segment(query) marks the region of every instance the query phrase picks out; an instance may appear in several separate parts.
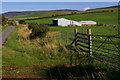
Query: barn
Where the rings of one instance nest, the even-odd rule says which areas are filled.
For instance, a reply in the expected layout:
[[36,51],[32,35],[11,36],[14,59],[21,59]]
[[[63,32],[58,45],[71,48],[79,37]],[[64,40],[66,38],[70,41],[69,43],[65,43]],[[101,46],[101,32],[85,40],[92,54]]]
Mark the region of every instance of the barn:
[[97,23],[94,21],[82,21],[78,22],[76,21],[70,20],[63,18],[60,18],[52,20],[53,27],[54,26],[95,26]]
[[80,24],[83,26],[96,26],[97,22],[93,21],[80,21]]
[[76,21],[70,20],[63,18],[57,18],[59,19],[54,19],[52,22],[53,26],[74,26],[72,25],[77,26],[81,26],[81,24],[80,23]]

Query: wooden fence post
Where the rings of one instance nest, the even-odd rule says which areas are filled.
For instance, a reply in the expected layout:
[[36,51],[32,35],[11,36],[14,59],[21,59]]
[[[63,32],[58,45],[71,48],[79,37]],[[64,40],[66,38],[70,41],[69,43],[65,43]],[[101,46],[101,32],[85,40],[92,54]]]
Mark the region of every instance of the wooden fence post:
[[59,31],[58,36],[58,40],[60,44],[61,35],[61,31]]
[[[77,27],[74,31],[75,39],[77,36],[76,35],[78,32]],[[75,40],[75,46],[77,46],[77,42]]]
[[74,30],[74,34],[76,35],[78,31],[77,28]]
[[89,48],[89,56],[92,56],[92,38],[91,33],[91,29],[87,29],[88,34],[88,38]]
[[66,32],[66,45],[68,42],[68,32]]

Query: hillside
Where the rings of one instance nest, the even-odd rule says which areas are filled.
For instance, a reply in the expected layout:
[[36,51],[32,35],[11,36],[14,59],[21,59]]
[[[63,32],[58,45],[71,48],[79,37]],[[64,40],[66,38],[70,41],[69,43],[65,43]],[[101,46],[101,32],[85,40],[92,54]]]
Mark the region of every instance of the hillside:
[[113,8],[111,9],[116,8],[120,8],[120,5],[118,5],[116,6],[106,7],[93,9],[89,9],[86,11],[97,10],[106,9],[110,9]]
[[[83,14],[79,14],[71,15],[61,16],[49,18],[42,19],[32,20],[26,20],[26,23],[34,23],[47,24],[51,24],[53,19],[58,18],[64,18],[77,21],[84,21],[88,20],[86,21],[90,20],[95,21],[99,24],[118,24],[118,11],[115,9],[111,9],[114,11],[110,12],[112,11],[104,12],[100,12],[100,9],[98,14],[98,12],[95,13],[94,9],[92,12],[88,12]],[[108,8],[107,10],[109,10]]]
[[78,10],[70,10],[64,9],[66,10],[54,10],[42,11],[24,11],[14,12],[10,12],[4,13],[2,14],[6,17],[11,17],[22,16],[29,15],[37,13],[37,14],[40,13],[53,12],[74,12]]
[[[30,16],[33,17],[37,17],[32,15],[36,15],[40,14],[40,15],[45,13],[52,12],[57,12],[66,13],[67,14],[69,12],[80,12],[82,11],[74,10],[64,9],[62,10],[55,10],[41,11],[25,11],[11,12],[7,12],[2,14],[6,17],[10,17],[8,18],[12,17],[19,18],[23,18],[30,17]],[[115,9],[120,7],[120,6],[113,6],[109,7],[104,7],[102,8],[90,9],[86,11],[98,10],[105,9],[105,10],[108,9]],[[28,16],[28,15],[29,15],[29,16]]]
[[36,18],[49,17],[53,16],[58,15],[68,14],[72,12],[62,12],[56,11],[53,11],[49,12],[45,12],[39,13],[35,13],[28,15],[21,16],[17,16],[13,18],[10,19],[28,19],[31,18],[29,19]]
[[[10,78],[24,78],[28,79],[31,78],[35,78],[39,80],[98,80],[120,80],[120,69],[116,69],[120,67],[119,40],[120,38],[118,32],[118,26],[76,26],[62,27],[54,26],[50,26],[40,25],[43,24],[51,24],[53,19],[60,18],[64,18],[77,21],[86,21],[90,20],[95,21],[99,24],[118,24],[118,9],[116,8],[112,8],[108,9],[104,9],[85,11],[74,11],[72,12],[68,10],[59,10],[34,13],[30,12],[26,12],[23,16],[22,13],[18,12],[18,16],[12,17],[14,18],[9,18],[9,20],[21,20],[21,22],[19,26],[13,25],[10,26],[16,26],[14,30],[9,37],[4,45],[2,49],[2,73],[2,77],[3,79]],[[22,24],[22,20],[26,22],[27,23],[39,23],[37,24]],[[88,29],[90,30],[91,28],[91,34],[88,34]]]

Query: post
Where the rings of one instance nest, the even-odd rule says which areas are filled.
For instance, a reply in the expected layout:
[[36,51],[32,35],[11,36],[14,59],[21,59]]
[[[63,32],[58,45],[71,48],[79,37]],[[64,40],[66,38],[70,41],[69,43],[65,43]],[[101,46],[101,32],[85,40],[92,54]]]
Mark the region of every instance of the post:
[[68,32],[66,32],[66,45],[68,42]]
[[59,40],[61,37],[61,31],[59,31]]
[[89,41],[88,39],[89,47],[89,56],[92,56],[92,38],[91,33],[91,29],[87,29],[88,35],[88,37]]
[[78,31],[77,28],[74,30],[74,34],[76,35]]
[[61,37],[62,39],[61,35],[61,31],[59,31],[59,40],[58,38],[60,44]]
[[[74,30],[75,39],[77,36],[76,35],[78,31],[77,28]],[[77,43],[75,40],[75,45],[76,47]]]

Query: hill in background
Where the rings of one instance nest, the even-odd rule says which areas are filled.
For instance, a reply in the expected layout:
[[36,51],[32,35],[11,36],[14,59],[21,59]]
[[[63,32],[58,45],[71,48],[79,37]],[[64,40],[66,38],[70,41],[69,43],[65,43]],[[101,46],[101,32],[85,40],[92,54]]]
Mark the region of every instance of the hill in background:
[[66,9],[62,10],[54,10],[42,11],[25,11],[13,12],[7,12],[2,14],[6,17],[10,17],[23,16],[28,15],[41,13],[52,12],[74,12],[78,10],[71,10]]
[[106,7],[102,8],[90,9],[86,10],[88,11],[95,10],[106,9],[116,8],[120,8],[120,6],[118,5],[116,6]]

